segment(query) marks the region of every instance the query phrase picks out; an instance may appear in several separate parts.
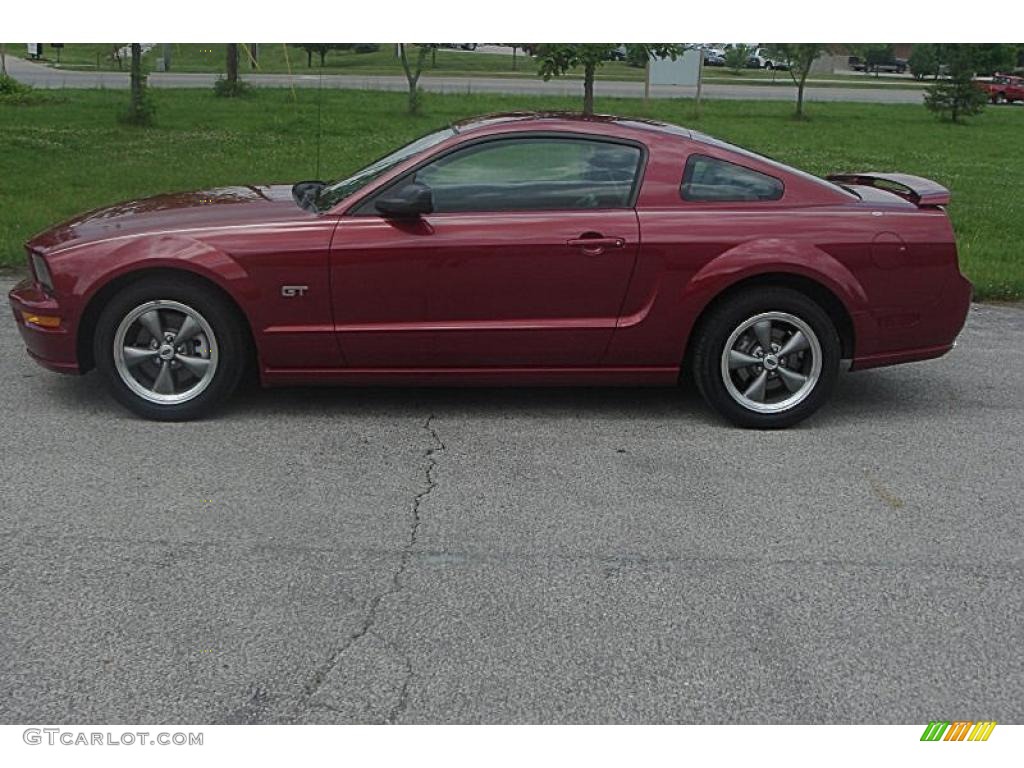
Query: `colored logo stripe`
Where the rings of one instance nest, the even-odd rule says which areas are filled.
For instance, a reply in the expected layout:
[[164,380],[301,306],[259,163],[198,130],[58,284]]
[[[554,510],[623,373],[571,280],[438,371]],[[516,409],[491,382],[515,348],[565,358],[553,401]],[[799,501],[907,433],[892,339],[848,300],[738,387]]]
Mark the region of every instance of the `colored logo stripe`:
[[968,738],[971,741],[987,741],[997,723],[994,721],[980,721],[975,726]]
[[973,723],[972,721],[954,721],[951,725],[944,738],[944,741],[963,741],[966,737]]
[[996,721],[980,721],[976,723],[972,721],[930,721],[920,739],[922,741],[987,741],[997,723]]

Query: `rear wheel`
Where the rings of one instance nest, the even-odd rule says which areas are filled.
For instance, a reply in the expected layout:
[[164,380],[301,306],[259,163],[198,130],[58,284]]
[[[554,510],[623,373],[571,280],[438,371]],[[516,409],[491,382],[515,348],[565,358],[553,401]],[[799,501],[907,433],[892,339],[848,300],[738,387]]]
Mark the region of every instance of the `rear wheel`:
[[94,343],[96,365],[115,398],[138,415],[151,419],[173,421],[194,419],[207,414],[235,390],[244,368],[247,342],[241,322],[234,311],[216,290],[205,284],[183,277],[148,278],[128,286],[110,301],[98,320]]
[[838,334],[828,314],[816,303],[800,292],[784,288],[767,288],[745,292],[714,308],[701,325],[693,359],[693,373],[702,396],[719,413],[737,425],[755,428],[783,428],[794,424],[813,414],[828,398],[837,378],[841,352]]

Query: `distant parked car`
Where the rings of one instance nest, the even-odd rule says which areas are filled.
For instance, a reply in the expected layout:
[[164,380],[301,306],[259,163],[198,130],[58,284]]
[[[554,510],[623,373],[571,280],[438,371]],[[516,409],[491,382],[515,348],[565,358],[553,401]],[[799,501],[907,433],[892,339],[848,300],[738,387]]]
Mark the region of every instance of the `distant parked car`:
[[704,54],[704,66],[723,67],[726,65],[726,60],[723,54],[710,50],[706,50]]
[[766,48],[758,47],[752,52],[748,61],[748,67],[755,68],[789,70],[790,66],[789,62],[777,56],[773,56]]
[[883,61],[869,63],[856,56],[850,56],[848,59],[848,65],[852,70],[873,73],[881,73],[881,72],[902,74],[908,70],[908,63],[906,59],[892,57]]
[[981,80],[975,80],[973,84],[988,95],[992,103],[1012,103],[1016,101],[1024,101],[1024,78],[1016,76],[1000,74],[996,73],[991,79]]

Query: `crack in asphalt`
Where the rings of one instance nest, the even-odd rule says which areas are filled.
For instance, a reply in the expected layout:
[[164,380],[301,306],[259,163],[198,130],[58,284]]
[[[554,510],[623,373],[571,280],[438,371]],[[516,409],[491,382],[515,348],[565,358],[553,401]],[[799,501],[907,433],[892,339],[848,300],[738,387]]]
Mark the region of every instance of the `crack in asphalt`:
[[[434,444],[422,454],[426,461],[425,476],[425,488],[414,496],[411,507],[411,521],[407,543],[402,549],[397,566],[392,574],[388,588],[370,598],[366,603],[366,613],[363,623],[349,638],[348,642],[336,649],[307,686],[299,709],[314,697],[330,674],[337,666],[343,654],[354,646],[368,634],[376,624],[379,607],[383,600],[401,591],[403,587],[402,579],[413,558],[422,519],[421,508],[424,501],[437,487],[435,472],[438,464],[436,456],[445,451],[446,447],[433,425],[436,416],[430,414],[422,426],[429,434]],[[407,702],[408,692],[413,673],[411,660],[403,655],[406,673],[396,702],[385,719],[385,723],[395,723],[404,712]]]

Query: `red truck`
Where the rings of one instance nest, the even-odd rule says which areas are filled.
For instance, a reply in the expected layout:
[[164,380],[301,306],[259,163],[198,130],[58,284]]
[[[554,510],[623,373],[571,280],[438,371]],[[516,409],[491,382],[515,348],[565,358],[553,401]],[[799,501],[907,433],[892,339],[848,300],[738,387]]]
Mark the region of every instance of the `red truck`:
[[996,74],[990,79],[975,81],[975,85],[988,95],[992,103],[1012,103],[1016,101],[1024,101],[1024,77],[1000,74]]

